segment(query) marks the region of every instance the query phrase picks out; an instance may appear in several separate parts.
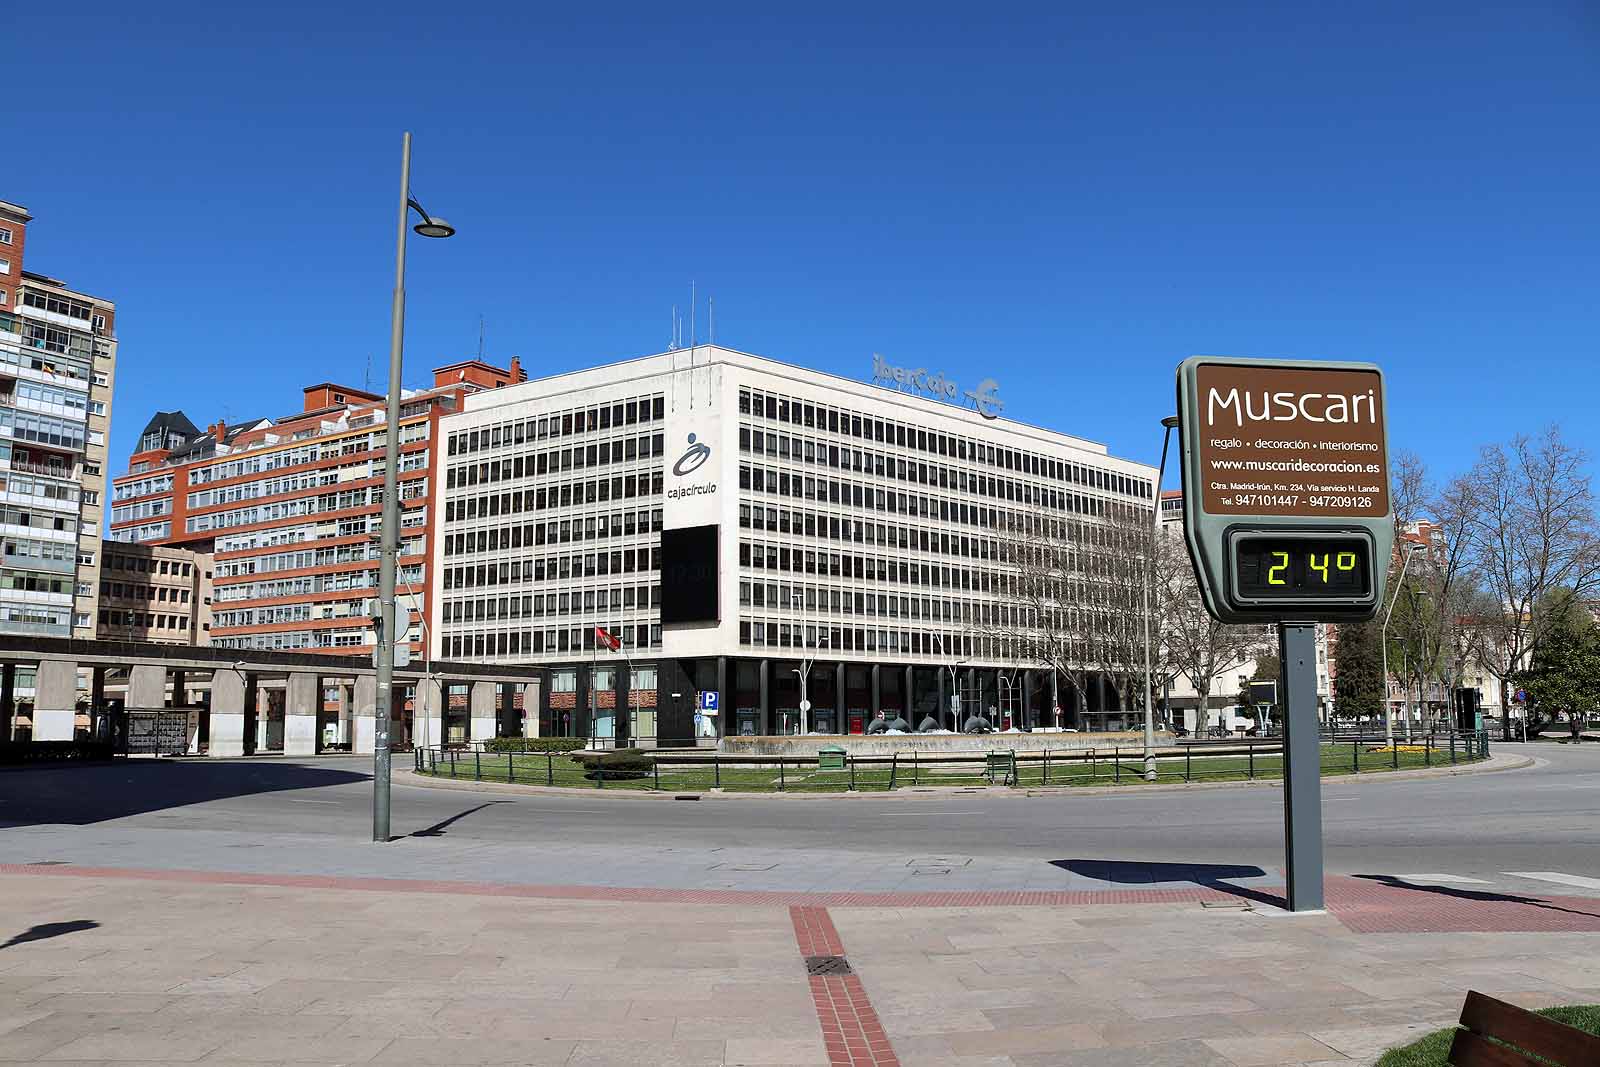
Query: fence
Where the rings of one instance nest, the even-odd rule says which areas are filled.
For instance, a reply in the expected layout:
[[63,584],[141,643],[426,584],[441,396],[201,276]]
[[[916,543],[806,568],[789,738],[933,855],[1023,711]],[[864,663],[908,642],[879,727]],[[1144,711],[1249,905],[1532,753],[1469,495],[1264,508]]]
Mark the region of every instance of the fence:
[[[415,771],[441,777],[566,787],[642,789],[689,793],[713,790],[748,792],[861,792],[944,786],[989,787],[1116,785],[1146,780],[1144,749],[1137,746],[1028,752],[1000,751],[953,755],[928,755],[915,750],[887,755],[831,754],[802,757],[641,750],[629,758],[626,770],[608,771],[584,767],[565,752],[530,753],[486,750],[482,742],[465,746],[421,747],[414,752]],[[1487,731],[1421,735],[1409,743],[1378,738],[1347,737],[1321,744],[1323,774],[1362,773],[1457,764],[1488,758]],[[1281,777],[1284,766],[1280,741],[1199,741],[1153,750],[1154,781],[1197,782]]]

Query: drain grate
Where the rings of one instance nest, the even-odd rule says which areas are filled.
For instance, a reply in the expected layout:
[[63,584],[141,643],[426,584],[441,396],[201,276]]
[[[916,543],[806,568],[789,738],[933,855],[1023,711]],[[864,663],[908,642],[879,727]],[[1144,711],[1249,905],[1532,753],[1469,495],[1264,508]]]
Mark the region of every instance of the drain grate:
[[805,964],[808,975],[849,975],[853,973],[852,968],[845,957],[837,955],[805,956]]

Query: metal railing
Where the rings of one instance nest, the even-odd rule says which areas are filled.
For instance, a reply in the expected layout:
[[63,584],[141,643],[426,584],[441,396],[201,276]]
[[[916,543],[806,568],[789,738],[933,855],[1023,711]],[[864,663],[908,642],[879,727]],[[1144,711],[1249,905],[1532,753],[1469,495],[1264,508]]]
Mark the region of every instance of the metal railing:
[[[688,750],[639,751],[629,771],[615,774],[575,760],[572,756],[597,757],[593,748],[569,752],[521,752],[492,750],[484,741],[414,749],[415,772],[458,779],[586,788],[640,788],[687,793],[709,790],[763,792],[850,792],[945,786],[1004,787],[1115,785],[1145,781],[1142,746],[1016,752],[1012,750],[932,755],[915,749],[890,755],[820,754],[816,756],[738,755]],[[1363,773],[1452,765],[1485,759],[1489,756],[1488,731],[1424,734],[1410,741],[1347,737],[1321,744],[1321,766],[1324,774]],[[1156,781],[1173,783],[1282,777],[1282,742],[1250,741],[1195,741],[1156,749]]]

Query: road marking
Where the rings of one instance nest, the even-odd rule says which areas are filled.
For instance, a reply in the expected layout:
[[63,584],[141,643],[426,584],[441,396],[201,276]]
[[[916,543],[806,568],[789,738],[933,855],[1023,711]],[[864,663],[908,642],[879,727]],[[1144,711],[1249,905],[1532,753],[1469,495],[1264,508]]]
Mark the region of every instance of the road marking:
[[911,816],[936,817],[954,815],[983,815],[989,813],[979,810],[964,810],[959,811],[905,812],[883,812],[878,814],[884,817]]
[[1500,872],[1509,876],[1569,885],[1596,890],[1600,890],[1600,879],[1568,874],[1561,872],[1542,871],[1544,872]]
[[285,798],[294,803],[324,805],[336,805],[339,803],[332,801],[318,800],[295,798]]
[[1491,884],[1488,880],[1445,873],[1415,873],[1395,875],[1399,879],[1411,882],[1425,882],[1475,884]]

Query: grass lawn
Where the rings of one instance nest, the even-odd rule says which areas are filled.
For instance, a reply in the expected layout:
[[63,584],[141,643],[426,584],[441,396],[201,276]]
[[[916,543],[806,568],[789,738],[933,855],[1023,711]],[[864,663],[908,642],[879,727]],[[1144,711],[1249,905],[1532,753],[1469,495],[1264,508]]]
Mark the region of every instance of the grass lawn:
[[[600,783],[584,777],[583,769],[566,754],[522,754],[461,752],[429,769],[439,777],[585,788],[698,792],[718,788],[731,792],[831,792],[888,790],[892,774],[895,787],[990,784],[980,764],[939,764],[933,761],[903,759],[892,769],[886,764],[861,765],[850,771],[824,771],[811,767],[752,767],[745,765],[664,765],[657,776]],[[1142,781],[1142,764],[1138,749],[1131,748],[1096,756],[1093,760],[1018,761],[1018,785],[1026,787],[1067,787],[1121,784],[1133,786]],[[1194,781],[1219,781],[1282,777],[1282,756],[1196,756],[1186,764],[1182,757],[1158,760],[1158,782]],[[1426,766],[1427,756],[1422,750],[1355,750],[1349,745],[1325,745],[1322,752],[1323,774],[1367,773]],[[1432,765],[1449,765],[1449,753],[1435,751]]]
[[[1377,1061],[1377,1067],[1448,1067],[1447,1055],[1455,1031],[1454,1027],[1434,1032],[1408,1045],[1388,1051]],[[1591,1034],[1600,1035],[1600,1004],[1542,1009],[1538,1013]]]

